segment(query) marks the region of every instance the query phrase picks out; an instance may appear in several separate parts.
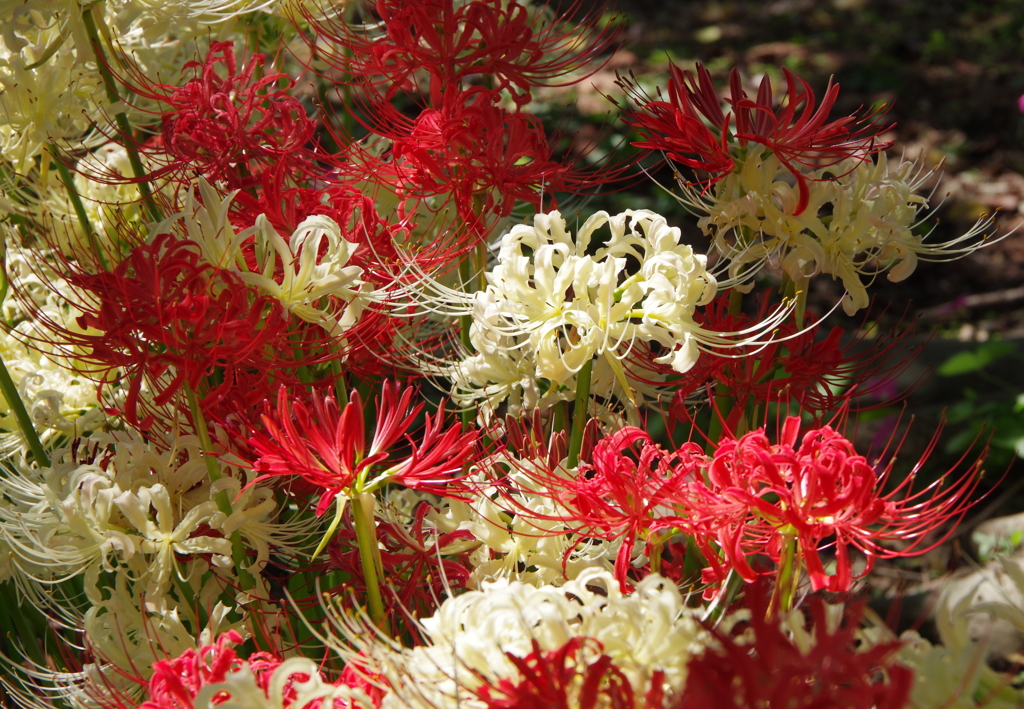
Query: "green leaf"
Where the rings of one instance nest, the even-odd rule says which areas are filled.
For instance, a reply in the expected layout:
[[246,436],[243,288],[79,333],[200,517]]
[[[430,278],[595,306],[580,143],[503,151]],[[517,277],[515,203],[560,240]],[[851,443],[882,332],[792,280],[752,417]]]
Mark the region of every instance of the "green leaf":
[[992,362],[1015,351],[1015,345],[1005,342],[990,342],[982,345],[973,351],[967,351],[958,353],[942,364],[937,371],[941,376],[956,376],[980,370]]

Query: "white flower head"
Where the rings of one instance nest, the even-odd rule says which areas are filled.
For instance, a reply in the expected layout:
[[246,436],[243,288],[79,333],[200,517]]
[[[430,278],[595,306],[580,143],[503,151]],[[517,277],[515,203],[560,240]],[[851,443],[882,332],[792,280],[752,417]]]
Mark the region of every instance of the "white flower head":
[[730,282],[743,282],[766,261],[775,262],[802,291],[810,278],[822,272],[840,280],[847,291],[842,307],[850,315],[868,306],[867,286],[882,272],[892,281],[902,281],[914,271],[918,261],[944,261],[962,257],[990,242],[985,232],[993,226],[993,218],[983,217],[966,234],[945,242],[928,242],[923,216],[929,202],[917,193],[933,173],[905,160],[892,167],[883,152],[876,159],[850,160],[814,171],[807,183],[810,198],[805,209],[798,214],[799,196],[788,170],[774,154],[751,150],[739,167],[707,190],[684,184],[679,200],[695,211],[705,213],[698,225],[712,237],[715,249],[729,262]]
[[433,284],[437,301],[447,301],[453,313],[460,306],[473,314],[469,337],[475,352],[454,365],[437,364],[432,369],[453,380],[453,396],[464,404],[485,400],[489,411],[507,399],[511,411],[536,406],[544,407],[573,397],[581,369],[594,361],[593,392],[628,403],[635,410],[638,400],[658,398],[659,364],[683,374],[691,368],[703,349],[757,344],[757,338],[778,323],[784,308],[759,327],[744,333],[713,333],[702,329],[693,319],[697,308],[710,302],[718,291],[717,279],[707,268],[707,258],[680,241],[680,229],[669,226],[664,218],[648,210],[628,210],[615,216],[602,211],[588,218],[573,236],[559,212],[536,215],[533,224],[516,225],[500,239],[496,264],[486,274],[487,288],[470,296]]
[[487,705],[479,699],[479,688],[505,680],[514,682],[522,677],[513,658],[524,658],[537,648],[545,652],[556,651],[571,642],[585,639],[600,652],[582,656],[584,663],[606,654],[629,682],[636,696],[643,696],[657,680],[669,697],[680,690],[685,682],[687,662],[703,647],[705,635],[674,584],[654,574],[640,583],[632,594],[623,595],[609,572],[591,569],[560,588],[545,586],[539,588],[517,582],[500,581],[446,600],[432,617],[422,622],[430,644],[408,649],[375,638],[335,614],[335,619],[347,637],[362,652],[357,660],[369,673],[384,676],[389,690],[382,703],[383,709],[442,709],[447,708],[478,709]]

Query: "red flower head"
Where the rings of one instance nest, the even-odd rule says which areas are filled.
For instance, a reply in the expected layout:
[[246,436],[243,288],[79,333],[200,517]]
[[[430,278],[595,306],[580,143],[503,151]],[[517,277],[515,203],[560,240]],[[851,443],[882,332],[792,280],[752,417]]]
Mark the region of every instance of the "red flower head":
[[150,83],[140,73],[136,78],[137,85],[127,87],[134,93],[167,106],[160,114],[163,127],[160,139],[146,148],[168,164],[160,170],[153,171],[150,177],[183,170],[198,170],[211,182],[223,182],[230,189],[245,189],[259,184],[259,176],[266,168],[285,164],[293,179],[313,172],[312,152],[307,147],[314,135],[316,123],[308,118],[302,104],[289,93],[296,81],[284,73],[265,73],[266,58],[256,53],[244,61],[240,72],[232,42],[213,42],[205,60],[185,63],[183,70],[194,70],[196,76],[180,87]]
[[334,396],[312,393],[312,410],[305,403],[292,402],[284,387],[279,391],[276,412],[267,407],[263,420],[265,431],[256,433],[248,441],[258,456],[255,467],[260,474],[251,484],[270,477],[298,476],[321,495],[315,512],[320,516],[340,494],[370,492],[389,482],[442,495],[457,496],[459,476],[478,437],[477,431],[464,432],[459,424],[445,428],[443,406],[433,415],[427,414],[417,441],[409,432],[425,404],[410,405],[417,390],[413,387],[402,388],[396,382],[384,382],[377,407],[376,426],[372,439],[367,446],[363,401],[356,391],[340,413]]
[[663,709],[663,673],[659,670],[652,673],[650,689],[640,704],[628,677],[614,664],[612,657],[602,653],[601,644],[594,639],[575,637],[555,651],[543,651],[535,639],[531,653],[522,658],[506,652],[507,659],[520,671],[517,679],[502,678],[494,685],[484,684],[475,691],[487,709],[648,709]]
[[[785,420],[778,444],[771,444],[762,428],[737,439],[725,438],[718,446],[708,471],[706,523],[698,541],[707,555],[717,556],[710,542],[715,540],[727,562],[745,579],[752,582],[756,576],[746,559],[753,554],[764,554],[779,562],[785,544],[796,544],[798,557],[806,566],[814,590],[848,591],[852,580],[849,547],[861,550],[867,557],[866,573],[872,569],[874,557],[910,556],[927,552],[945,539],[952,530],[940,531],[948,522],[958,520],[976,502],[969,499],[981,479],[981,457],[962,476],[944,488],[945,477],[915,493],[910,492],[917,473],[927,456],[917,463],[909,476],[888,493],[884,491],[892,471],[892,460],[879,474],[844,436],[827,426],[806,432],[797,446],[800,422],[796,417]],[[827,576],[818,552],[833,544],[836,551],[836,574]],[[715,568],[706,570],[706,580],[717,581]],[[888,549],[881,544],[900,541],[901,549]]]
[[392,142],[389,163],[376,162],[376,169],[382,173],[379,178],[398,185],[404,196],[418,198],[449,194],[461,216],[477,233],[488,233],[491,219],[509,215],[517,200],[547,207],[554,205],[554,193],[587,193],[620,178],[626,166],[606,165],[599,171],[581,166],[579,155],[566,159],[555,158],[554,141],[549,138],[539,118],[530,113],[505,111],[500,104],[500,95],[480,86],[463,91],[449,90],[439,94],[436,105],[423,109],[414,120],[405,116],[389,103],[381,101],[367,107],[366,128]]
[[[837,164],[851,158],[862,160],[891,146],[892,142],[877,142],[877,135],[887,129],[876,122],[877,112],[848,116],[829,122],[828,118],[838,96],[839,85],[829,82],[822,103],[817,106],[814,93],[808,83],[784,69],[787,85],[787,99],[781,107],[775,107],[769,78],[765,76],[760,83],[756,100],[751,100],[743,90],[738,69],[730,73],[730,98],[725,100],[733,110],[727,114],[723,111],[710,74],[704,67],[697,64],[697,76],[670,65],[669,101],[652,100],[627,80],[620,82],[640,107],[627,112],[624,120],[640,133],[643,140],[635,142],[636,146],[665,152],[669,158],[689,167],[710,173],[712,182],[720,179],[735,168],[737,156],[735,148],[746,149],[753,143],[770,150],[795,177],[799,191],[799,201],[794,214],[800,214],[807,206],[809,198],[807,179],[799,166],[818,168]],[[729,127],[735,118],[735,132]]]
[[[782,629],[776,617],[766,618],[768,601],[765,595],[767,584],[756,584],[751,591],[755,596],[749,628],[753,630],[754,640],[750,642],[745,632],[743,641],[712,628],[716,641],[703,654],[689,661],[686,687],[678,703],[671,705],[675,709],[704,709],[709,706],[724,709],[746,709],[756,707],[802,709],[902,709],[908,701],[914,678],[912,670],[894,663],[893,657],[901,645],[895,642],[876,645],[868,650],[858,649],[857,633],[862,615],[862,606],[855,606],[847,610],[839,627],[833,629],[828,621],[826,603],[818,597],[811,602],[813,648],[803,652]],[[734,630],[747,630],[744,623]]]
[[[676,528],[689,529],[689,489],[706,460],[697,444],[687,444],[674,452],[665,451],[653,442],[649,434],[635,427],[626,427],[595,444],[590,463],[581,461],[577,472],[570,477],[560,470],[521,470],[522,474],[530,481],[530,492],[548,495],[569,511],[557,520],[570,529],[590,537],[612,541],[622,539],[616,559],[614,574],[623,592],[627,592],[627,582],[635,541],[642,540],[653,546],[661,545],[655,538],[659,532]],[[516,509],[516,513],[528,516],[537,514],[529,509]],[[507,499],[514,505],[514,495]]]
[[[913,363],[922,345],[911,346],[912,329],[897,330],[870,340],[863,334],[844,339],[844,329],[833,327],[824,339],[815,340],[816,328],[811,326],[801,329],[792,321],[780,325],[769,344],[759,348],[756,353],[742,357],[719,356],[713,352],[699,358],[694,367],[681,377],[669,411],[674,421],[692,422],[692,415],[688,405],[706,396],[708,382],[715,382],[717,395],[731,397],[731,409],[713,413],[722,417],[726,430],[737,430],[741,418],[751,414],[750,404],[756,404],[754,419],[766,412],[765,404],[776,402],[796,405],[800,411],[812,414],[818,421],[841,409],[853,412],[888,406],[902,399],[912,388],[890,392],[899,376]],[[728,314],[729,293],[707,305],[697,319],[705,330],[713,332],[738,332],[755,325],[766,316],[770,305],[770,293],[761,298],[756,317]]]
[[[256,652],[246,660],[240,659],[232,646],[242,642],[241,636],[236,631],[229,631],[220,635],[215,644],[203,646],[198,650],[188,649],[177,658],[154,662],[153,675],[149,683],[149,698],[139,705],[139,709],[195,709],[196,701],[208,686],[225,683],[232,674],[248,668],[257,688],[269,699],[279,699],[270,692],[280,692],[281,708],[286,709],[341,709],[350,706],[348,702],[336,699],[332,704],[325,705],[321,697],[300,705],[294,704],[300,696],[299,685],[311,681],[311,673],[298,669],[285,675],[283,686],[273,687],[281,678],[272,677],[284,662],[268,652]],[[230,684],[206,701],[199,701],[200,706],[218,705],[230,699],[245,701],[245,696],[232,697]],[[357,672],[346,671],[334,685],[356,687],[361,685]]]
[[[95,273],[71,271],[66,277],[69,284],[89,294],[82,301],[83,314],[77,320],[84,332],[62,332],[67,342],[87,352],[78,358],[106,373],[120,368],[129,380],[124,412],[130,424],[148,429],[153,417],[139,421],[137,413],[142,382],[147,381],[154,392],[155,406],[165,406],[186,383],[207,402],[219,402],[243,379],[249,386],[247,395],[258,394],[268,371],[276,362],[268,360],[267,351],[277,351],[290,326],[278,301],[260,296],[232,273],[202,262],[196,245],[162,233],[152,243],[138,246],[116,268]],[[216,384],[207,376],[217,372]]]
[[260,652],[245,660],[239,657],[232,646],[242,643],[242,638],[236,631],[229,631],[220,635],[214,644],[200,647],[198,651],[191,649],[186,650],[177,658],[155,662],[149,685],[149,698],[140,705],[138,709],[193,709],[196,697],[205,686],[224,682],[228,675],[248,664],[255,674],[259,687],[266,693],[270,675],[282,662],[269,653]]
[[[536,10],[513,0],[472,0],[464,3],[453,0],[378,0],[374,7],[381,20],[383,33],[375,26],[371,34],[344,21],[339,22],[307,12],[305,17],[317,35],[317,54],[356,82],[388,83],[384,95],[388,101],[400,90],[412,88],[414,74],[428,73],[432,97],[448,87],[457,87],[472,76],[484,76],[494,82],[494,90],[508,90],[518,107],[529,102],[533,86],[565,85],[565,77],[574,75],[573,82],[584,79],[577,72],[614,45],[616,30],[614,23],[597,28],[603,12],[599,3],[583,16],[570,21],[545,17],[548,8]],[[562,15],[567,17],[584,3],[575,2]]]

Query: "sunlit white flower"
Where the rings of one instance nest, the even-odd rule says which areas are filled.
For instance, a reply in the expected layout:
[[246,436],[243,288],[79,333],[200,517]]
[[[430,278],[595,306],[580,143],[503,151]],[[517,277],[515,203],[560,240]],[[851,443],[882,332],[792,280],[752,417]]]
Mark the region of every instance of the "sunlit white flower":
[[891,281],[902,281],[914,271],[918,261],[946,261],[966,255],[988,242],[986,231],[993,226],[993,218],[983,218],[965,234],[946,242],[927,242],[931,229],[921,220],[928,207],[927,199],[917,194],[933,173],[905,160],[892,167],[883,152],[874,160],[850,160],[815,171],[807,185],[810,197],[806,208],[797,215],[799,196],[789,171],[774,154],[750,150],[739,169],[728,174],[710,188],[684,185],[680,200],[695,211],[707,214],[698,221],[700,227],[713,238],[713,245],[730,263],[730,276],[739,280],[768,260],[776,262],[800,290],[805,290],[808,279],[821,272],[839,279],[847,291],[842,307],[850,315],[868,305],[867,287],[876,276],[884,272]]
[[[428,371],[446,374],[453,382],[452,395],[461,402],[486,401],[490,410],[506,397],[514,409],[544,406],[573,397],[578,374],[587,363],[595,362],[594,394],[612,395],[636,408],[637,401],[658,397],[657,365],[682,373],[692,368],[702,350],[752,345],[775,325],[785,309],[776,312],[762,326],[743,333],[710,333],[693,321],[697,307],[707,304],[718,291],[717,279],[707,268],[706,258],[681,242],[681,231],[656,214],[646,210],[628,210],[615,216],[599,211],[584,222],[573,236],[559,212],[536,215],[533,225],[517,225],[501,238],[495,266],[486,273],[487,288],[470,296],[434,283],[424,283],[422,298],[438,311],[472,315],[469,339],[474,349],[455,365],[427,364]],[[608,236],[597,236],[607,227]]]
[[591,638],[630,682],[636,695],[643,696],[657,679],[669,696],[683,687],[688,659],[703,647],[704,634],[674,584],[654,574],[641,582],[633,593],[623,596],[609,573],[590,569],[563,587],[536,587],[516,582],[496,582],[444,601],[435,615],[421,622],[430,644],[410,649],[371,638],[365,631],[335,615],[335,620],[362,655],[354,661],[363,664],[370,673],[383,675],[389,690],[381,705],[386,709],[445,708],[479,709],[486,706],[478,697],[479,687],[505,679],[515,681],[521,676],[512,658],[526,658],[536,646],[545,651],[557,650],[576,638]]

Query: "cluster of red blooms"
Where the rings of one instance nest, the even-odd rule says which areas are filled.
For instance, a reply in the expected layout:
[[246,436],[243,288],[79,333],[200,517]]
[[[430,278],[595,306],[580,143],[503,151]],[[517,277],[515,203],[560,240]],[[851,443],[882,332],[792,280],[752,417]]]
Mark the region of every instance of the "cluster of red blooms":
[[[359,94],[348,101],[366,130],[389,141],[389,155],[382,159],[366,150],[354,158],[409,198],[442,198],[429,209],[439,214],[451,201],[473,241],[486,238],[497,218],[508,216],[516,202],[554,206],[556,193],[586,194],[614,182],[627,166],[583,169],[578,158],[565,159],[556,155],[557,138],[549,136],[538,118],[524,110],[536,87],[580,81],[595,70],[593,60],[614,45],[616,31],[597,29],[600,14],[588,14],[572,25],[544,18],[545,9],[493,0],[459,3],[443,0],[410,3],[399,0],[378,0],[372,7],[381,24],[371,33],[343,22],[306,14],[313,31],[306,39]],[[403,94],[417,103],[417,114],[410,116],[396,108],[392,101]],[[505,109],[505,91],[514,99],[515,110]]]
[[[785,420],[774,444],[762,428],[736,438],[725,434],[709,456],[691,442],[672,452],[660,448],[645,431],[629,426],[596,443],[591,459],[567,474],[556,466],[522,471],[530,490],[542,490],[567,511],[560,516],[535,515],[537,519],[555,520],[589,538],[621,540],[614,571],[624,593],[636,571],[634,543],[644,541],[650,558],[649,570],[681,578],[686,554],[662,558],[662,548],[677,534],[687,535],[692,552],[700,550],[708,598],[731,570],[750,583],[762,573],[774,574],[789,562],[805,566],[814,590],[849,591],[854,580],[849,551],[856,548],[868,560],[860,576],[870,571],[876,558],[923,554],[942,542],[954,529],[947,524],[960,519],[975,502],[971,497],[980,481],[981,457],[948,485],[944,484],[952,471],[920,491],[911,491],[917,475],[931,448],[896,488],[886,491],[895,454],[879,472],[855,451],[851,442],[829,426],[814,428],[800,437],[801,419],[793,417]],[[831,548],[835,550],[835,573],[827,574],[819,553]],[[774,567],[755,571],[750,561],[759,557],[774,562]],[[514,503],[515,494],[507,495],[516,514],[532,514]],[[898,541],[899,551],[884,545]]]
[[[715,411],[727,430],[738,430],[741,420],[756,420],[766,414],[769,404],[793,405],[796,409],[819,420],[841,409],[852,412],[882,408],[899,402],[909,391],[890,393],[899,377],[911,366],[923,345],[911,345],[912,328],[895,329],[866,343],[867,329],[852,337],[840,326],[833,327],[824,338],[819,338],[815,326],[799,327],[791,320],[779,326],[772,339],[753,357],[703,357],[680,378],[668,412],[673,422],[691,424],[700,404],[712,396],[729,401],[729,409]],[[756,316],[729,313],[729,293],[707,305],[699,317],[702,326],[710,331],[735,332],[754,326],[770,308],[768,294],[761,297]]]

